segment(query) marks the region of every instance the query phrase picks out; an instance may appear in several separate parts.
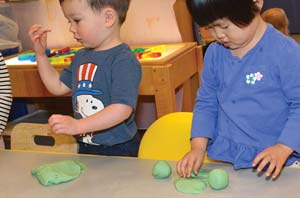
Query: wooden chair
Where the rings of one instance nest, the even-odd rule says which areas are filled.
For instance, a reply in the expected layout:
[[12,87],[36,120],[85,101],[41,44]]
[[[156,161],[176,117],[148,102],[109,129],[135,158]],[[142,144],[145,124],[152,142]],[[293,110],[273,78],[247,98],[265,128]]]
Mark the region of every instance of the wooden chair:
[[26,150],[44,152],[52,152],[73,153],[77,153],[78,148],[76,139],[72,136],[66,135],[60,135],[52,133],[52,132],[48,124],[24,123],[19,123],[12,129],[11,138],[11,150]]

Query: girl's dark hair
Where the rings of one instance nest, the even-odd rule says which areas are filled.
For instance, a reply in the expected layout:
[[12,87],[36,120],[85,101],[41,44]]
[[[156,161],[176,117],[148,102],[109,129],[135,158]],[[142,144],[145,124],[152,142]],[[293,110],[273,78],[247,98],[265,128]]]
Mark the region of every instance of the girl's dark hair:
[[[121,25],[125,21],[127,12],[129,7],[130,1],[131,0],[86,0],[88,4],[93,10],[96,10],[101,11],[103,8],[108,7],[112,7],[117,13],[119,18],[119,22]],[[60,4],[65,1],[63,0],[59,0]]]
[[193,18],[199,26],[206,26],[218,19],[226,18],[236,25],[240,27],[244,27],[250,24],[255,16],[260,10],[259,8],[253,0],[186,0],[187,6]]

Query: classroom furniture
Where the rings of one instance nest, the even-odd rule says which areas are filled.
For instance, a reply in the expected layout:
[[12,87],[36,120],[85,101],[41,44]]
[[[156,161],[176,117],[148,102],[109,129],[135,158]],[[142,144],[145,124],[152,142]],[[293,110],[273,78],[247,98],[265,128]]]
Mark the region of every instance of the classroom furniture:
[[164,116],[155,121],[146,131],[142,138],[139,150],[138,157],[142,159],[167,160],[180,160],[190,149],[190,134],[192,122],[192,112],[174,112],[176,113],[171,113]]
[[[163,116],[150,125],[143,136],[139,149],[138,158],[144,159],[163,160],[180,160],[191,148],[190,137],[192,122],[193,112],[175,112]],[[216,161],[206,156],[205,157],[204,162],[216,162]]]
[[[227,164],[211,163],[204,164],[204,168],[212,169],[217,168],[222,168],[228,171],[229,175],[229,186],[223,190],[213,190],[208,187],[202,194],[197,194],[193,195],[180,193],[175,189],[173,184],[174,180],[178,178],[175,167],[177,161],[168,161],[172,168],[172,173],[170,178],[162,180],[154,179],[151,173],[155,160],[146,160],[134,158],[123,158],[99,156],[71,154],[56,154],[32,152],[17,152],[9,150],[0,150],[0,173],[1,177],[0,184],[0,198],[17,198],[21,197],[40,198],[40,197],[47,198],[80,198],[84,197],[95,198],[103,197],[116,198],[146,198],[161,197],[184,198],[198,197],[231,198],[250,198],[257,197],[270,198],[297,197],[298,189],[300,185],[299,174],[300,169],[289,168],[285,168],[279,178],[275,181],[266,180],[264,176],[258,176],[257,173],[249,169],[234,170],[231,165]],[[38,183],[37,179],[31,175],[31,169],[42,164],[55,162],[67,159],[74,160],[78,160],[87,166],[87,171],[81,174],[81,176],[75,180],[54,186],[45,187]]]
[[11,149],[14,150],[41,151],[39,152],[54,152],[73,153],[77,153],[78,148],[76,139],[73,136],[61,134],[54,134],[48,124],[26,123],[19,123],[12,129],[11,138],[10,136],[11,142]]
[[48,120],[51,115],[50,112],[49,112],[45,110],[40,110],[40,109],[24,116],[18,118],[7,123],[6,127],[2,134],[1,134],[2,136],[5,148],[6,149],[10,149],[11,147],[11,134],[14,127],[15,126],[20,123],[36,123],[43,124],[48,123]]
[[[166,44],[166,53],[161,57],[153,59],[140,60],[142,67],[142,78],[139,91],[139,95],[143,96],[154,96],[156,108],[157,117],[176,111],[176,89],[183,87],[183,111],[192,111],[199,83],[199,72],[202,66],[202,58],[200,54],[201,48],[197,48],[195,43],[186,43]],[[30,98],[35,98],[54,97],[46,89],[43,84],[38,73],[36,62],[22,62],[17,60],[17,57],[13,57],[6,60],[11,79],[13,97]],[[59,72],[68,65],[66,64],[56,64],[54,66]],[[133,46],[136,47],[153,47],[151,46]]]

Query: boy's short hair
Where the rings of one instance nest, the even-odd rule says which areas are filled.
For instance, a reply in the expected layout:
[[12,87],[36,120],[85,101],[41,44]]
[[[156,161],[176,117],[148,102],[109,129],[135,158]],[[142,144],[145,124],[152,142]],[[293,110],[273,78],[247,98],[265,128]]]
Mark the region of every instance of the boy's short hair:
[[260,8],[256,4],[255,0],[186,0],[188,8],[193,18],[198,24],[200,26],[206,26],[210,24],[219,19],[226,18],[236,25],[240,27],[245,27],[251,23],[254,18],[256,14],[260,12]]
[[[100,11],[104,8],[107,7],[111,7],[117,12],[120,25],[121,23],[122,25],[126,18],[126,16],[129,6],[131,0],[86,0],[89,6],[94,10]],[[63,0],[59,0],[60,4],[65,1]]]

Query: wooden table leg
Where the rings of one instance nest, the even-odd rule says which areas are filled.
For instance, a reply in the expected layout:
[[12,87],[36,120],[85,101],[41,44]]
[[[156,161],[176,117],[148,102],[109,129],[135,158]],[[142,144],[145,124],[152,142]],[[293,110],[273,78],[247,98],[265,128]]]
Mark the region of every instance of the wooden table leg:
[[184,83],[183,88],[183,105],[182,110],[185,112],[192,112],[195,103],[197,92],[199,85],[199,80],[198,73],[196,73],[188,80]]
[[176,101],[175,88],[173,84],[172,83],[170,72],[168,68],[170,66],[165,66],[161,67],[158,67],[154,69],[153,70],[153,78],[155,90],[155,99],[157,115],[158,118],[166,114],[177,111],[176,110]]

